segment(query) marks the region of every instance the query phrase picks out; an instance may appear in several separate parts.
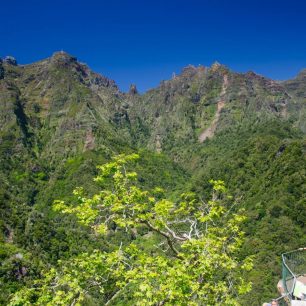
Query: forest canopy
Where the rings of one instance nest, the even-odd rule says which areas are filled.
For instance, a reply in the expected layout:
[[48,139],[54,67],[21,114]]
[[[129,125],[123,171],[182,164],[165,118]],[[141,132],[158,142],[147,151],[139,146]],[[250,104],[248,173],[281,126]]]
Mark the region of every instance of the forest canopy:
[[166,198],[163,188],[156,188],[150,191],[146,191],[137,186],[137,173],[131,170],[130,164],[140,157],[136,154],[115,156],[110,162],[98,167],[99,173],[94,180],[99,186],[100,191],[89,197],[83,188],[75,188],[74,199],[70,204],[60,200],[54,201],[53,209],[59,213],[75,215],[77,223],[90,228],[97,240],[104,236],[110,236],[112,232],[123,231],[130,235],[130,241],[118,241],[107,251],[97,249],[90,253],[85,252],[65,261],[59,261],[57,267],[44,271],[41,278],[36,279],[32,287],[24,288],[15,294],[9,305],[90,305],[97,300],[104,305],[120,305],[124,302],[129,305],[240,305],[236,296],[246,294],[251,288],[251,284],[244,279],[245,272],[252,269],[252,257],[239,258],[239,251],[244,240],[244,234],[240,228],[241,223],[245,220],[242,210],[237,208],[233,199],[228,193],[222,181],[210,181],[212,186],[210,198],[206,202],[199,196],[190,192],[181,194],[180,198],[175,201]]

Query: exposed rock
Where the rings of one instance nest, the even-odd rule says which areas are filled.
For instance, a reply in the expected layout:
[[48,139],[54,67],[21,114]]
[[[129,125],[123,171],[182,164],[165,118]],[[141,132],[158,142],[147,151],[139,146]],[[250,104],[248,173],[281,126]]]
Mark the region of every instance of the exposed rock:
[[216,130],[217,126],[220,116],[222,110],[225,105],[225,98],[226,91],[228,87],[228,76],[226,75],[224,75],[223,80],[222,91],[221,89],[220,97],[217,103],[217,112],[216,112],[213,120],[209,127],[202,132],[199,137],[199,141],[202,143],[203,142],[208,138],[212,138],[213,137]]
[[221,64],[220,63],[216,61],[216,62],[213,63],[211,67],[211,70],[214,72],[218,70],[221,66]]
[[23,255],[21,253],[17,253],[16,255],[15,253],[15,258],[18,259],[23,259]]
[[138,94],[138,92],[137,88],[135,84],[131,84],[130,86],[129,93],[130,95],[134,95]]
[[[196,80],[199,80],[204,77],[207,71],[204,66],[198,66],[188,65],[182,69],[181,73],[177,75],[174,73],[171,80],[163,81],[160,84],[160,89],[165,97],[164,101],[167,102],[176,94],[182,95],[186,94],[189,90],[192,82]],[[191,99],[195,102],[199,100],[196,93]]]
[[80,63],[76,61],[74,65],[73,66],[73,70],[77,72],[80,76],[80,81],[90,87],[90,89],[96,92],[102,87],[105,87],[112,88],[117,92],[119,91],[118,87],[114,81],[98,73],[93,72],[86,64],[82,63]]
[[93,134],[92,129],[88,129],[86,133],[84,148],[84,151],[90,150],[94,149],[95,145],[95,138]]
[[55,52],[49,60],[50,63],[57,68],[63,68],[68,69],[72,72],[78,77],[80,82],[86,85],[95,92],[98,92],[101,87],[111,87],[117,92],[119,91],[114,81],[107,78],[99,74],[92,71],[86,64],[78,62],[76,57],[72,56],[64,51]]
[[189,65],[185,67],[182,70],[182,71],[181,75],[186,76],[191,76],[195,74],[196,74],[197,70],[197,68],[193,65]]
[[247,80],[256,80],[260,81],[265,79],[264,77],[252,71],[248,71],[245,75]]
[[0,80],[4,78],[4,69],[2,63],[3,65],[3,62],[1,58],[0,60]]
[[282,82],[282,85],[286,87],[285,88],[299,98],[301,98],[305,99],[306,97],[306,88],[305,84],[306,80],[306,69],[304,69],[299,72],[299,74],[293,79]]
[[278,157],[285,151],[286,147],[286,145],[284,144],[282,144],[279,149],[277,153],[276,152],[276,157]]
[[160,134],[157,134],[156,137],[156,151],[159,153],[163,152],[162,151],[161,138]]
[[14,233],[12,229],[8,227],[5,227],[4,233],[5,235],[5,241],[8,243],[13,243],[13,241]]
[[95,73],[90,73],[88,78],[89,80],[90,86],[92,90],[98,90],[100,86],[105,87],[112,87],[117,88],[117,87],[114,81],[107,78],[99,74]]
[[193,65],[189,65],[183,68],[181,74],[177,77],[189,80],[195,76],[198,75],[203,75],[203,74],[205,71],[205,67],[201,65],[197,66],[197,67]]
[[23,266],[23,268],[22,266],[20,272],[22,276],[25,276],[27,273],[27,268]]
[[55,52],[50,59],[53,64],[60,66],[68,66],[72,63],[73,63],[77,62],[77,58],[72,56],[69,54],[63,51],[59,51],[61,52]]
[[17,61],[14,57],[10,56],[6,56],[4,59],[4,62],[11,65],[16,66],[17,66]]

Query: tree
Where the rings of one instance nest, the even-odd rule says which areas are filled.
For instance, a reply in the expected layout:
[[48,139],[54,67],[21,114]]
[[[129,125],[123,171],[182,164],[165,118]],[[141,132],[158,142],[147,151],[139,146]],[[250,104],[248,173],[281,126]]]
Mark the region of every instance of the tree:
[[[156,188],[152,192],[144,191],[137,185],[137,173],[128,170],[128,165],[138,159],[138,154],[116,156],[111,162],[98,167],[100,174],[93,180],[101,185],[101,192],[87,198],[83,189],[78,187],[74,192],[77,202],[69,204],[59,201],[54,202],[54,209],[63,213],[75,215],[80,223],[91,228],[96,235],[107,235],[111,231],[122,229],[137,236],[140,243],[132,242],[127,245],[120,244],[113,252],[103,252],[98,250],[92,254],[82,254],[62,264],[60,268],[47,271],[43,279],[37,282],[34,289],[25,289],[23,293],[16,294],[10,305],[19,305],[18,300],[27,295],[39,305],[80,305],[94,297],[97,291],[101,294],[99,301],[104,305],[115,305],[119,300],[132,299],[134,305],[239,305],[237,297],[249,291],[251,285],[244,281],[244,273],[252,268],[251,258],[240,260],[237,254],[243,242],[243,234],[239,226],[245,219],[240,211],[234,213],[232,201],[222,181],[212,181],[212,194],[210,200],[204,201],[192,193],[184,193],[178,201],[172,201],[166,198],[162,189]],[[142,235],[137,232],[151,233],[159,244],[155,252],[150,252],[141,246]]]

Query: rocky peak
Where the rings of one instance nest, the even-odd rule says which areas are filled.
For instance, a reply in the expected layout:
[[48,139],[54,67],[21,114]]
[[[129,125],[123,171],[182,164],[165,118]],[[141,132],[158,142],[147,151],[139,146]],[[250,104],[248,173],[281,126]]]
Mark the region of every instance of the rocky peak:
[[61,66],[67,66],[71,64],[71,63],[75,63],[77,62],[77,58],[72,56],[69,54],[63,51],[58,51],[60,52],[55,52],[52,56],[50,60],[51,60],[51,63]]
[[252,80],[257,80],[259,81],[264,80],[264,77],[252,71],[249,71],[245,73],[245,75],[246,79],[251,81]]
[[12,56],[6,56],[3,61],[5,63],[10,65],[17,66],[17,60]]
[[282,82],[282,85],[284,85],[287,91],[299,98],[301,98],[305,99],[306,97],[306,89],[305,85],[306,79],[306,69],[304,69],[299,72],[299,73],[295,78]]
[[211,69],[213,72],[217,71],[222,65],[218,62],[216,61],[212,64]]
[[112,88],[118,91],[118,88],[115,82],[115,81],[112,80],[98,73],[94,72],[85,64],[77,63],[76,68],[76,70],[82,74],[83,82],[89,86],[93,91],[97,91],[102,87]]
[[160,89],[167,98],[176,94],[180,94],[181,95],[187,92],[193,82],[197,82],[204,77],[207,72],[207,68],[201,65],[197,66],[192,65],[188,65],[182,69],[181,73],[177,75],[174,72],[171,80],[163,81],[160,84]]
[[181,73],[180,76],[185,77],[193,77],[193,76],[205,71],[205,67],[200,65],[197,67],[193,65],[189,65],[183,68]]
[[267,90],[268,90],[273,94],[277,94],[277,93],[286,95],[285,91],[282,85],[278,82],[271,79],[267,78],[252,71],[248,71],[248,72],[244,74],[246,82],[249,84],[259,84],[259,85]]
[[134,95],[138,94],[138,92],[137,88],[135,84],[131,84],[129,89],[129,93],[130,95]]
[[114,80],[108,79],[108,78],[97,73],[93,73],[93,72],[88,75],[88,81],[90,85],[91,89],[95,90],[93,91],[97,90],[101,87],[111,87],[116,89],[117,91],[118,89],[116,84]]
[[98,91],[102,87],[112,87],[117,91],[118,89],[114,81],[109,79],[98,73],[93,72],[86,64],[78,62],[77,58],[63,51],[58,51],[60,52],[55,52],[49,60],[50,63],[57,68],[65,68],[69,70],[77,75],[80,81],[88,86],[94,91]]
[[209,73],[215,74],[219,74],[223,75],[228,72],[229,72],[229,68],[228,67],[224,65],[219,63],[220,62],[215,61],[211,66],[209,70],[211,72]]
[[306,69],[302,69],[298,74],[296,78],[299,79],[306,79]]
[[182,69],[182,74],[192,74],[196,73],[197,69],[194,65],[189,65],[187,66]]

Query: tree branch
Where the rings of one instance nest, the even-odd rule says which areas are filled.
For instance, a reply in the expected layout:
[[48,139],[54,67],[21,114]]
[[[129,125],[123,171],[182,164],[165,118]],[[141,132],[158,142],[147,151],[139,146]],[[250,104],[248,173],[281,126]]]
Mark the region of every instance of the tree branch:
[[174,254],[175,257],[179,259],[183,259],[179,254],[178,250],[174,247],[173,243],[170,236],[166,233],[156,228],[148,221],[142,221],[142,223],[143,223],[149,227],[152,230],[156,232],[166,238],[168,244],[170,248]]

